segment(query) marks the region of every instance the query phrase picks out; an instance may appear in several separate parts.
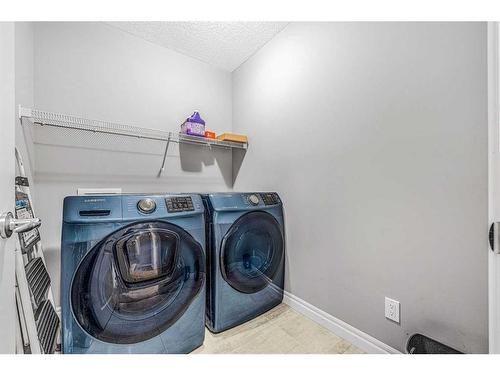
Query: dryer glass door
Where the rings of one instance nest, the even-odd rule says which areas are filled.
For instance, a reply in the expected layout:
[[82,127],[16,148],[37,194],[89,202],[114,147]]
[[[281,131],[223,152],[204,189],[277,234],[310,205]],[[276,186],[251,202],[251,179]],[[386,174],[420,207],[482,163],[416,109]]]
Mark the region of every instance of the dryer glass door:
[[90,335],[102,341],[121,344],[131,344],[143,341],[158,335],[177,321],[201,290],[205,279],[204,262],[204,254],[201,245],[188,233],[178,226],[169,223],[157,221],[132,224],[113,233],[93,247],[81,262],[75,274],[71,290],[71,304],[73,313],[80,326]]
[[254,293],[261,290],[273,282],[273,278],[280,267],[284,258],[284,239],[278,222],[271,214],[261,211],[253,211],[242,216],[232,225],[223,239],[221,246],[220,259],[222,277],[235,289],[244,293]]

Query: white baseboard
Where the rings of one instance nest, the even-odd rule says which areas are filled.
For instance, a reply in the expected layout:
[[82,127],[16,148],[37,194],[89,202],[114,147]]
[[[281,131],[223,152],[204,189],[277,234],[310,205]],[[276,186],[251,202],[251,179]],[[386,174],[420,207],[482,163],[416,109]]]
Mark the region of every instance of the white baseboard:
[[401,354],[401,352],[362,331],[331,315],[290,293],[285,290],[283,302],[298,312],[314,321],[335,334],[350,342],[367,353],[376,354]]

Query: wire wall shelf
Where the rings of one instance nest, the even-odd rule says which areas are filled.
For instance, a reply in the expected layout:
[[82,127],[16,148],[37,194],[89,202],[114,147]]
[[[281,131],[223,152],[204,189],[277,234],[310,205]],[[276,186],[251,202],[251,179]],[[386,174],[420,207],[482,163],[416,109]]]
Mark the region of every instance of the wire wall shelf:
[[161,141],[168,141],[178,143],[187,143],[196,144],[204,146],[210,146],[243,149],[247,148],[247,143],[241,143],[186,135],[179,133],[158,130],[133,126],[110,122],[83,118],[71,115],[56,113],[34,109],[19,107],[19,117],[32,119],[33,125],[48,126],[99,133],[122,136]]
[[134,139],[163,142],[165,144],[163,153],[163,160],[158,175],[159,177],[164,170],[167,153],[170,143],[186,144],[202,146],[210,148],[214,147],[219,148],[237,150],[247,150],[248,144],[186,135],[179,133],[139,127],[123,124],[105,121],[89,119],[71,115],[39,110],[19,106],[19,117],[22,125],[32,124],[33,128],[38,127],[49,127],[55,131],[60,130],[61,135],[66,131],[75,131],[79,134],[85,133],[89,135],[85,137],[85,143],[92,142],[94,139],[97,145],[100,141],[98,135],[104,136],[108,139],[115,136],[119,137],[123,140],[128,139]]

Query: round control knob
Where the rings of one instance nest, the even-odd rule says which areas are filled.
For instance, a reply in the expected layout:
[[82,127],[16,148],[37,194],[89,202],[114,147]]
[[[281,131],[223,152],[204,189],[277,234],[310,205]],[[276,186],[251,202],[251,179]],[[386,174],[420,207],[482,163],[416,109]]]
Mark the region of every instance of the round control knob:
[[154,200],[149,198],[144,198],[146,199],[142,199],[138,202],[137,206],[140,212],[148,214],[154,212],[156,208],[156,204]]
[[259,199],[257,195],[253,194],[248,197],[248,199],[249,203],[253,205],[254,205],[254,206],[259,204]]

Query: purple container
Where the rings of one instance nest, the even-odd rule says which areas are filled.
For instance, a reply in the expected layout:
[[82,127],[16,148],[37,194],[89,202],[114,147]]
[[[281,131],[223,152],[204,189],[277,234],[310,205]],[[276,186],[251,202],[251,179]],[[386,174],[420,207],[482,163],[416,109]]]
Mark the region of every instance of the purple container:
[[194,111],[193,115],[186,119],[186,120],[181,126],[181,133],[194,136],[198,136],[205,137],[205,121],[201,117],[198,111]]

